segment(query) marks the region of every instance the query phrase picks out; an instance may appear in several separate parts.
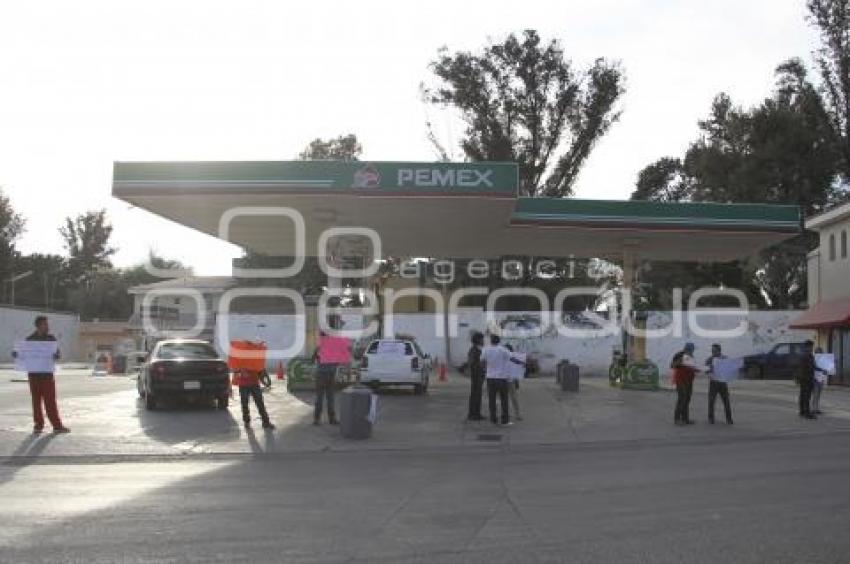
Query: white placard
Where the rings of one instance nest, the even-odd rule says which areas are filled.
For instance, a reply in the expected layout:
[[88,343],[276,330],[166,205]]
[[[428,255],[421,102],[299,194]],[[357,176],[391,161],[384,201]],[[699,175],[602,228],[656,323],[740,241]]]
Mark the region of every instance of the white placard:
[[834,354],[828,353],[814,354],[816,367],[826,372],[826,374],[818,371],[815,372],[815,377],[819,382],[823,382],[827,380],[827,375],[835,376],[835,361]]
[[511,353],[510,359],[507,363],[507,376],[512,380],[520,380],[524,378],[526,368],[525,364],[527,355],[524,353]]
[[712,372],[710,375],[711,379],[721,382],[729,382],[738,378],[743,367],[743,359],[739,358],[714,358],[712,361]]
[[25,340],[16,342],[14,349],[16,353],[15,366],[16,370],[29,373],[53,373],[55,370],[55,356],[58,351],[58,341],[29,341]]

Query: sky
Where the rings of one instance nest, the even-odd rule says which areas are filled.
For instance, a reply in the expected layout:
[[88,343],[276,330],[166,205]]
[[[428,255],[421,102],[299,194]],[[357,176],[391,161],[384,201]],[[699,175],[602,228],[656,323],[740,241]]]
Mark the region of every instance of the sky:
[[775,65],[795,55],[810,63],[817,37],[804,20],[804,0],[619,0],[371,2],[215,1],[0,1],[0,187],[27,221],[27,230],[17,246],[23,252],[64,252],[58,230],[65,217],[105,207],[113,225],[114,264],[123,266],[141,263],[150,251],[189,264],[201,275],[230,274],[230,259],[241,254],[237,248],[111,198],[111,164],[117,160],[293,160],[311,139],[354,132],[362,142],[365,160],[431,161],[437,158],[426,137],[425,121],[432,121],[442,142],[456,146],[461,128],[448,113],[422,103],[419,85],[432,79],[427,66],[442,45],[452,50],[475,50],[510,33],[533,27],[545,38],[558,38],[576,67],[588,67],[597,56],[622,61],[628,89],[621,102],[622,117],[595,149],[578,179],[576,198],[628,199],[640,169],[663,156],[680,156],[697,134],[697,121],[707,115],[713,96],[724,90],[739,104],[752,106],[770,93]]

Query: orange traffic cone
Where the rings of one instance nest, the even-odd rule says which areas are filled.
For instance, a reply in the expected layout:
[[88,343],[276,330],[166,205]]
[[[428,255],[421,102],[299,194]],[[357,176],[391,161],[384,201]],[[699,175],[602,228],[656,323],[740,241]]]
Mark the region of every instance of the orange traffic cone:
[[285,368],[282,362],[283,361],[279,361],[277,369],[277,379],[280,380],[284,380],[285,378]]

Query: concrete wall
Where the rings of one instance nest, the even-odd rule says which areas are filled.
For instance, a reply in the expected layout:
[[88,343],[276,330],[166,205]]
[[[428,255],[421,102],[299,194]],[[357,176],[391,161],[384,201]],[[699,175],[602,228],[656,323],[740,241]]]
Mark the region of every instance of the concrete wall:
[[33,321],[37,315],[47,315],[51,333],[58,339],[63,361],[81,360],[77,358],[79,333],[79,316],[72,314],[65,314],[46,312],[35,310],[6,307],[0,307],[0,362],[7,363],[13,362],[11,355],[15,341],[23,339],[34,331]]
[[[711,343],[721,343],[724,354],[730,357],[736,357],[770,350],[777,343],[790,341],[797,342],[815,338],[815,332],[808,330],[795,330],[789,328],[790,322],[799,315],[800,311],[750,311],[746,317],[747,329],[743,336],[734,338],[700,337],[685,322],[682,338],[666,338],[648,339],[647,344],[647,357],[657,364],[665,372],[673,355],[688,341],[692,342],[696,345],[695,358],[701,364],[710,354]],[[741,318],[711,314],[698,317],[698,323],[701,328],[712,330],[730,329],[741,322]],[[647,321],[647,330],[667,327],[673,318],[670,312],[652,312]]]
[[[695,342],[697,359],[701,360],[709,354],[711,343],[719,342],[728,356],[739,356],[768,350],[778,342],[806,340],[813,337],[813,332],[788,329],[789,322],[800,313],[793,311],[753,311],[746,315],[746,330],[743,336],[735,338],[700,337],[684,322],[681,338],[668,336],[647,339],[647,357],[664,369],[674,353],[688,341]],[[530,350],[537,352],[543,372],[552,372],[557,361],[566,358],[582,367],[584,373],[607,374],[613,350],[621,345],[621,335],[604,333],[600,330],[590,330],[581,338],[568,338],[551,329],[540,337],[528,340]],[[258,339],[266,341],[270,349],[283,349],[293,345],[295,337],[295,315],[242,315],[232,314],[219,321],[227,323],[230,339]],[[408,334],[416,337],[424,351],[441,360],[445,357],[445,338],[438,337],[437,323],[442,323],[441,316],[430,314],[396,314],[393,321],[394,334]],[[464,363],[472,331],[487,331],[486,313],[479,309],[470,308],[457,311],[458,335],[450,339],[451,364],[457,366]],[[702,328],[712,330],[728,329],[738,324],[742,318],[711,314],[699,315],[698,322]],[[647,328],[653,330],[668,327],[673,317],[670,312],[649,312]],[[494,316],[497,324],[509,316],[534,316],[535,312],[498,312]],[[359,327],[360,319],[352,316],[346,319],[346,330]],[[570,326],[586,328],[580,320]]]

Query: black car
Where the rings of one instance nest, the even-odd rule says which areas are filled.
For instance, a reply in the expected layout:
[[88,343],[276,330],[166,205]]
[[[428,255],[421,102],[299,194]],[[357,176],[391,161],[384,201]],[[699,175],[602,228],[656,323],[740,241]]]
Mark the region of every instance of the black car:
[[200,397],[215,400],[219,408],[225,409],[228,405],[230,396],[230,376],[227,362],[221,357],[210,343],[200,340],[175,339],[161,341],[157,344],[140,369],[137,386],[139,394],[145,401],[145,407],[150,410],[155,409],[159,400],[170,398]]
[[743,369],[746,377],[752,379],[789,379],[794,377],[794,371],[797,360],[803,352],[805,343],[800,342],[788,342],[777,344],[768,352],[745,356],[743,360]]

